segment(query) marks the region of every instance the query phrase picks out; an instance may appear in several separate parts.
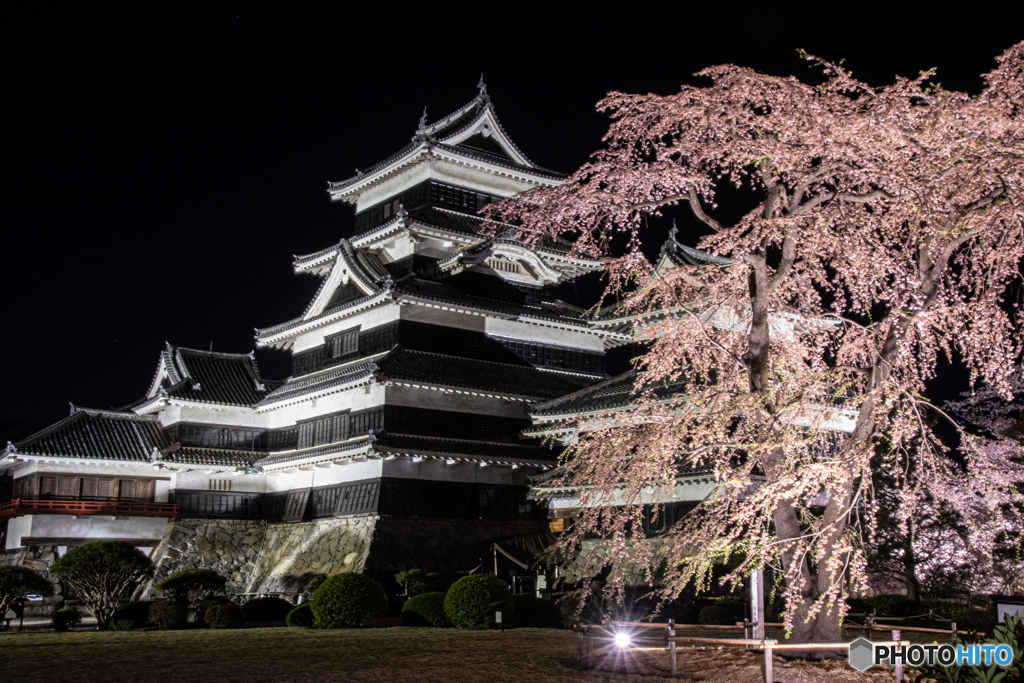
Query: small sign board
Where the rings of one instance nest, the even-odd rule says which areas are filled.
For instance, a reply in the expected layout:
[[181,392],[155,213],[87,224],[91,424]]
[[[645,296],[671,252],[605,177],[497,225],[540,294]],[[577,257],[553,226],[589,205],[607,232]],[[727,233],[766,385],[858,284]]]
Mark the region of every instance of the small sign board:
[[1002,623],[1007,615],[1015,615],[1023,619],[1024,619],[1024,604],[1019,602],[1015,603],[999,601],[997,600],[995,604],[996,608],[996,614],[998,623]]
[[501,624],[502,622],[502,612],[500,611],[496,611],[495,616],[495,623],[497,624]]
[[9,609],[4,616],[5,621],[6,620],[12,620],[18,618],[18,616],[13,609]]

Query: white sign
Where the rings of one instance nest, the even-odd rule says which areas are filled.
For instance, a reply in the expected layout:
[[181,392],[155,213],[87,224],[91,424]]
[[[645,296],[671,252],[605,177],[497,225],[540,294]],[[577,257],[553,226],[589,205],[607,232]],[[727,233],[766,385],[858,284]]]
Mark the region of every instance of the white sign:
[[5,620],[12,620],[17,618],[17,614],[15,613],[13,609],[9,610],[8,610],[4,617]]
[[997,602],[997,619],[999,623],[1002,623],[1007,615],[1016,615],[1021,618],[1024,618],[1024,605],[1018,604],[1010,604]]
[[495,618],[495,623],[500,624],[502,623],[502,612],[500,611],[496,611]]

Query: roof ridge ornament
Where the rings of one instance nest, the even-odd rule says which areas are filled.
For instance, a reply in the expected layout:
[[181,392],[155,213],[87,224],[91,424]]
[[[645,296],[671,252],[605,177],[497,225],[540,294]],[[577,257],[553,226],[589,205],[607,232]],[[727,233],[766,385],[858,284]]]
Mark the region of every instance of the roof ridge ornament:
[[489,105],[491,102],[484,79],[483,73],[481,71],[480,79],[477,85],[479,92],[478,96],[485,104]]
[[678,243],[677,234],[678,236],[678,229],[675,218],[673,218],[672,227],[669,232],[669,239],[674,243]]

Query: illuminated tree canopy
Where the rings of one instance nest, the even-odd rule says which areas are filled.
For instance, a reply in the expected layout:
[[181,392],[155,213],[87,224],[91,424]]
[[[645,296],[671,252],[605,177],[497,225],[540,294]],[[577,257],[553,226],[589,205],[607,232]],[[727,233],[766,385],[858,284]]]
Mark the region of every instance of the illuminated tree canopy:
[[[637,411],[582,420],[565,458],[564,484],[581,486],[582,517],[561,542],[575,553],[586,535],[600,534],[610,551],[577,560],[592,574],[611,566],[609,587],[622,590],[618,559],[652,567],[669,560],[660,597],[672,598],[688,583],[707,584],[712,563],[728,555],[740,560],[731,582],[757,567],[774,566],[785,577],[786,619],[797,641],[839,641],[844,593],[866,587],[865,548],[875,533],[880,500],[872,484],[873,471],[890,471],[902,520],[916,514],[921,500],[938,499],[966,524],[995,531],[968,534],[976,552],[987,553],[1021,525],[1014,508],[1016,470],[1002,454],[966,438],[962,463],[949,455],[930,425],[945,417],[924,395],[941,355],[966,365],[972,378],[1009,399],[1011,374],[1021,349],[1017,305],[1005,299],[1024,252],[1024,42],[1003,53],[977,96],[944,90],[930,71],[877,88],[857,80],[841,66],[806,56],[821,72],[812,84],[729,65],[710,67],[679,92],[668,96],[612,93],[597,106],[612,117],[604,146],[560,187],[523,194],[495,208],[503,220],[517,223],[527,241],[554,234],[573,238],[577,253],[609,253],[613,239],[627,246],[607,262],[609,293],[620,296],[648,350],[638,360]],[[697,246],[729,261],[655,271],[640,249],[648,219],[679,203],[688,207],[710,232]],[[719,491],[657,540],[642,541],[640,495],[667,488],[684,467],[713,472]],[[738,220],[726,221],[716,202],[730,183],[757,204]],[[689,387],[667,406],[653,397],[652,387],[682,379]],[[615,494],[634,504],[604,506]]]

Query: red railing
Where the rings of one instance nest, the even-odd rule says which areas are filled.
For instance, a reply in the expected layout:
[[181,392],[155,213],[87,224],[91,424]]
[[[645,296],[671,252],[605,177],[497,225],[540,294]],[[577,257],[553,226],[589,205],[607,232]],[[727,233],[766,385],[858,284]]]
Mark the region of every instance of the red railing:
[[24,515],[37,514],[107,515],[116,516],[175,517],[178,508],[177,504],[123,501],[87,501],[65,500],[30,500],[16,499],[0,504],[0,520]]

